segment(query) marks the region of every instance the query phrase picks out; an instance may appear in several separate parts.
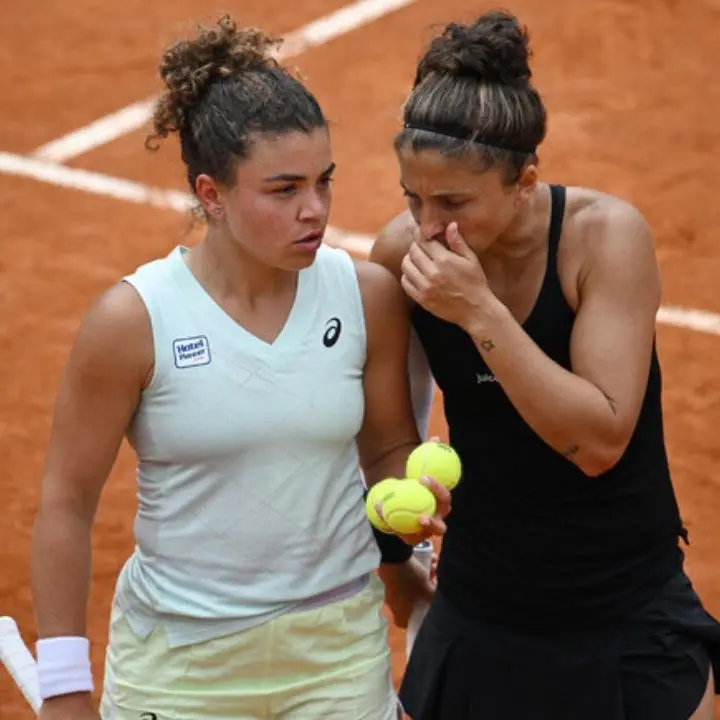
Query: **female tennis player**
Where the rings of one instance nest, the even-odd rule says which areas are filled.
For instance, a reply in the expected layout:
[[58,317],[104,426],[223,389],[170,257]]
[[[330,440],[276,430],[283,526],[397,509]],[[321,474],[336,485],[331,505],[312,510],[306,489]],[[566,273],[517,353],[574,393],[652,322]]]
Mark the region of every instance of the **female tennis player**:
[[[225,18],[190,40],[177,42],[163,54],[160,71],[166,87],[154,113],[155,140],[177,132],[190,186],[208,223],[205,239],[192,249],[177,247],[165,257],[144,265],[99,297],[80,327],[59,392],[33,543],[32,573],[39,639],[37,649],[43,720],[278,719],[395,720],[399,710],[392,684],[382,585],[376,574],[381,556],[364,511],[362,466],[367,484],[401,473],[408,454],[419,442],[407,377],[408,322],[400,283],[382,268],[323,245],[334,169],[326,119],[312,94],[272,59],[276,41]],[[138,454],[136,548],[117,579],[100,711],[94,709],[86,623],[93,520],[102,490],[124,436]],[[443,532],[450,496],[440,485],[427,480],[438,499],[438,512],[418,535],[402,538],[382,535],[383,559],[432,593],[409,559],[412,542]]]
[[712,665],[720,670],[720,626],[705,610],[684,571],[680,538],[687,540],[675,498],[664,444],[660,370],[655,343],[655,320],[660,301],[660,280],[650,228],[635,206],[600,191],[540,182],[537,151],[546,134],[546,109],[530,78],[528,34],[512,14],[491,11],[470,24],[451,23],[433,41],[420,61],[395,144],[408,210],[384,227],[371,257],[399,277],[411,305],[412,323],[443,396],[451,441],[462,457],[465,477],[456,489],[439,560],[437,593],[413,648],[400,696],[412,720],[518,720],[709,720],[714,717]]

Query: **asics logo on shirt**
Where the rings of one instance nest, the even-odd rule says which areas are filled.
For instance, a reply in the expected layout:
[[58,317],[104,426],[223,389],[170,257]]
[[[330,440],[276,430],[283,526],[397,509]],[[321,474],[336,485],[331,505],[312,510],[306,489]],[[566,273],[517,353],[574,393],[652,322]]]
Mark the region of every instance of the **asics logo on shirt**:
[[328,348],[333,347],[337,342],[341,334],[342,324],[339,318],[333,316],[326,324],[326,329],[323,338],[323,344]]

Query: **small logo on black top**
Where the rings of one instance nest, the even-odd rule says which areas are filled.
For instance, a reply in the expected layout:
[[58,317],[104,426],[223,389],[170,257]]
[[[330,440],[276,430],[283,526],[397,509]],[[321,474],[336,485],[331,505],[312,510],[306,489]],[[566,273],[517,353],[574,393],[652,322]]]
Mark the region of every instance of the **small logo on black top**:
[[336,317],[329,319],[326,325],[326,330],[323,336],[323,344],[328,348],[333,347],[337,342],[341,333],[342,325],[340,319]]
[[489,373],[476,373],[477,384],[481,384],[491,382],[489,383],[493,383],[497,382],[497,378],[493,374]]

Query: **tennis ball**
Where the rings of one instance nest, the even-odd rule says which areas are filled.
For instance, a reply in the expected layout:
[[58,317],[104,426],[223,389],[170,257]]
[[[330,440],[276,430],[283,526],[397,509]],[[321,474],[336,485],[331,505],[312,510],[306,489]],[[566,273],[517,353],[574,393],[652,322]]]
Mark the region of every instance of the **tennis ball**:
[[409,455],[406,466],[406,477],[417,480],[424,476],[430,477],[449,490],[453,489],[461,479],[462,467],[460,459],[456,451],[449,445],[444,443],[429,441],[421,444]]
[[407,480],[399,480],[389,488],[389,492],[382,499],[382,515],[386,523],[394,532],[402,534],[411,534],[421,531],[422,527],[419,523],[419,517],[423,515],[432,516],[436,510],[436,498],[429,489],[417,482],[411,482]]
[[391,535],[394,531],[387,524],[377,513],[375,507],[376,503],[382,504],[384,500],[392,491],[394,486],[401,481],[396,478],[387,478],[372,486],[366,496],[366,513],[371,524],[380,531]]

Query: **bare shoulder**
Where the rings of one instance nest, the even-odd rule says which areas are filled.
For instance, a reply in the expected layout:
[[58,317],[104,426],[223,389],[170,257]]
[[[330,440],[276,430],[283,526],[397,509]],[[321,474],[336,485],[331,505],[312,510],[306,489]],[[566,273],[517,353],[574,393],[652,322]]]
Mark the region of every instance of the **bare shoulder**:
[[409,336],[409,317],[404,292],[399,282],[387,268],[371,261],[355,260],[362,299],[368,342],[369,356],[375,356],[379,351],[381,355],[398,347],[402,352]]
[[401,273],[401,266],[403,258],[410,247],[417,234],[417,226],[410,212],[404,211],[393,218],[380,229],[370,254],[370,261],[384,266],[399,280]]
[[119,282],[99,295],[90,307],[80,325],[71,354],[69,363],[84,374],[101,375],[122,370],[127,373],[137,373],[144,384],[152,369],[153,359],[153,341],[149,316],[144,303],[134,288],[126,282]]
[[404,294],[398,280],[386,266],[371,260],[354,259],[360,289],[366,309],[375,307],[381,308],[389,303],[394,304],[398,303],[404,308]]
[[101,293],[90,307],[83,320],[82,329],[89,331],[94,335],[111,335],[120,331],[130,334],[131,339],[150,331],[149,317],[144,303],[138,293],[129,283],[119,282]]
[[567,202],[560,256],[560,263],[563,285],[568,285],[568,292],[579,294],[589,275],[594,272],[608,271],[621,273],[628,272],[635,273],[647,280],[652,280],[658,273],[658,269],[652,232],[646,219],[636,206],[618,197],[596,190],[579,187],[569,187],[567,193]]
[[632,204],[616,196],[590,189],[574,187],[568,189],[565,223],[566,232],[571,243],[581,243],[588,254],[606,251],[608,246],[614,247],[653,246],[652,235],[649,225],[641,212]]

